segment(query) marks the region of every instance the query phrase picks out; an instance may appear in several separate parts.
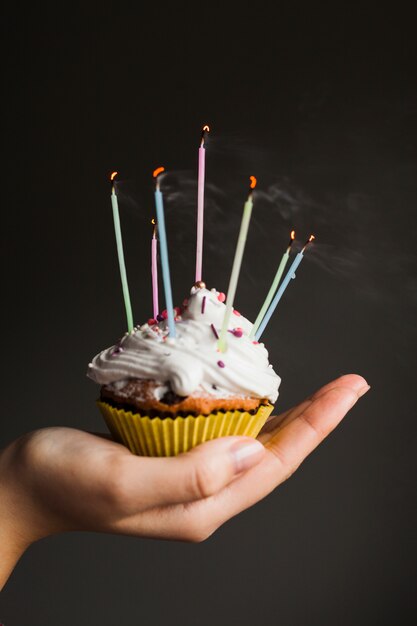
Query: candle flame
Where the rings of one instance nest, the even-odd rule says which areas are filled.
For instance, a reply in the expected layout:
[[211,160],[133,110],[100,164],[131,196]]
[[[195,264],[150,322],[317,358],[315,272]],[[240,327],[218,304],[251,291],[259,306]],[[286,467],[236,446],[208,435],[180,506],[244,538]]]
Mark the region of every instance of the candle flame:
[[114,171],[110,176],[111,186],[112,194],[115,194],[114,178],[117,176],[118,172],[116,171]]
[[153,225],[157,225],[156,224],[155,218],[152,218],[151,222]]
[[151,222],[153,226],[153,238],[155,238],[156,237],[157,225],[155,218],[152,218]]
[[294,241],[295,239],[295,230],[292,230],[290,236],[291,240]]
[[164,170],[165,172],[165,168],[163,167],[157,167],[153,172],[153,177],[156,179],[160,173],[161,174]]
[[208,125],[204,125],[202,130],[204,131],[202,132],[209,132],[210,130],[209,126]]
[[250,183],[250,189],[254,189],[256,187],[257,181],[256,177],[255,176],[251,176],[249,177],[251,182]]

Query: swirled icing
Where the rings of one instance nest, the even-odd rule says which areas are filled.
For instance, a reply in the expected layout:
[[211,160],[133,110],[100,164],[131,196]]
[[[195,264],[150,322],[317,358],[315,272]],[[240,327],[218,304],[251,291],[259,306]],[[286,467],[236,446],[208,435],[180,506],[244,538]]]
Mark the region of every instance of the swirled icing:
[[226,306],[218,299],[219,291],[193,287],[187,303],[176,321],[176,338],[169,338],[167,320],[151,325],[147,323],[126,334],[119,343],[97,354],[89,365],[87,375],[101,385],[115,383],[131,378],[150,379],[158,382],[163,386],[169,385],[177,395],[183,396],[207,394],[219,397],[238,396],[268,399],[272,404],[276,401],[281,380],[268,362],[268,353],[263,343],[256,343],[248,336],[253,324],[235,310],[231,316],[225,352],[218,352],[215,332],[220,333]]

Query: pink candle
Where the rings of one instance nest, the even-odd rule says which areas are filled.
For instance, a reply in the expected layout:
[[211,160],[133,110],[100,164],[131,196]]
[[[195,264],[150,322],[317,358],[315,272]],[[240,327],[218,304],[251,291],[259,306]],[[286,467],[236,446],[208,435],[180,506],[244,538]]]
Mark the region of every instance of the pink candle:
[[156,320],[159,313],[158,290],[158,279],[157,256],[157,247],[156,228],[156,224],[155,219],[152,219],[152,223],[154,226],[153,230],[153,234],[151,242],[151,267],[152,283],[153,305],[153,318]]
[[202,130],[201,141],[198,153],[198,192],[197,215],[197,234],[196,257],[196,262],[195,281],[202,281],[202,264],[203,242],[204,214],[204,195],[205,173],[205,148],[204,144],[205,140],[205,133],[210,131],[209,126],[205,125]]

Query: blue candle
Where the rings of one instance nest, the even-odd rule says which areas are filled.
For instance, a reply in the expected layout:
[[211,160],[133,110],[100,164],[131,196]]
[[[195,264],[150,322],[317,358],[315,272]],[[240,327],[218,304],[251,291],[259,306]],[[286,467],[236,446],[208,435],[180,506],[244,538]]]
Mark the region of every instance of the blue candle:
[[296,256],[278,290],[265,315],[255,335],[255,338],[258,342],[260,338],[274,312],[281,298],[291,279],[295,279],[296,277],[295,272],[303,259],[306,246],[315,238],[312,234],[301,251]]
[[153,174],[156,182],[155,197],[156,211],[159,236],[159,243],[161,264],[165,298],[166,310],[167,308],[169,335],[170,337],[175,338],[176,334],[171,284],[167,243],[164,216],[163,197],[159,187],[158,175],[164,171],[164,168],[157,168]]

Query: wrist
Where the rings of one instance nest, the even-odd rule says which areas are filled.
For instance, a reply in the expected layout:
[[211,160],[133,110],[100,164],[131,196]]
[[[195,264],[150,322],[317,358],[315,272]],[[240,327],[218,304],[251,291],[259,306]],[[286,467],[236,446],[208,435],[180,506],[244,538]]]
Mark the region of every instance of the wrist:
[[0,451],[0,589],[3,587],[19,559],[31,544],[48,533],[44,531],[40,516],[34,504],[34,499],[29,487],[27,465],[25,457],[26,436],[13,442],[7,447]]
[[[0,516],[0,591],[8,579],[15,566],[23,554],[30,544],[25,538],[21,536],[19,532],[9,520],[2,513]],[[3,508],[4,505],[4,497],[3,492],[0,488],[0,503]]]

